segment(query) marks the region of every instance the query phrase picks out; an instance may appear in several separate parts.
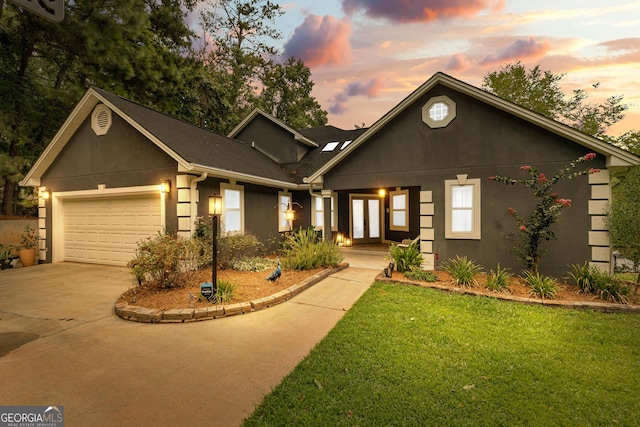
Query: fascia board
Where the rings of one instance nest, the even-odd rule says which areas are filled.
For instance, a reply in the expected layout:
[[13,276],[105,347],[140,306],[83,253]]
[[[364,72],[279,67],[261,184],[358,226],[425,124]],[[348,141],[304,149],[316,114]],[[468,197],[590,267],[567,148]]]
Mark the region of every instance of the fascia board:
[[276,180],[253,175],[216,168],[203,165],[194,164],[190,164],[188,168],[181,168],[180,171],[189,173],[196,172],[200,173],[207,172],[209,177],[218,177],[218,178],[234,180],[277,188],[285,188],[293,190],[297,190],[306,189],[308,186],[285,181]]

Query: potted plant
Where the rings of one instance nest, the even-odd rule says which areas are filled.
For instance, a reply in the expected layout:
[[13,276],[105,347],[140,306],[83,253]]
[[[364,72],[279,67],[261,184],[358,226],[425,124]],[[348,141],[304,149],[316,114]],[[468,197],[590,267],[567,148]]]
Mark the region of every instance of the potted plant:
[[3,270],[11,267],[11,261],[17,257],[15,251],[15,247],[12,245],[6,245],[0,244],[0,269]]
[[23,232],[21,236],[21,247],[18,253],[21,263],[26,267],[35,265],[36,250],[38,247],[38,236],[37,231],[30,226],[26,225]]

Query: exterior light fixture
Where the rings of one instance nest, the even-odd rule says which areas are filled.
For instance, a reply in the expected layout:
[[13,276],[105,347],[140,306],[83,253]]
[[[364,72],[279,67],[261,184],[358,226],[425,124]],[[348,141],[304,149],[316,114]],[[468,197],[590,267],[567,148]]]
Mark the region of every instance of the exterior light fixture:
[[285,219],[288,221],[293,221],[295,218],[295,211],[292,209],[290,204],[289,204],[287,209],[285,212]]
[[160,189],[161,193],[165,193],[164,194],[170,193],[171,189],[171,180],[165,180],[161,185]]
[[217,247],[218,233],[219,217],[222,213],[222,197],[216,194],[209,197],[209,214],[212,215],[212,281],[210,285],[206,283],[201,284],[201,292],[203,296],[209,300],[217,298],[217,292],[218,288],[217,283]]
[[39,192],[39,197],[44,200],[49,200],[50,198],[50,193],[48,189],[44,188],[42,188]]
[[384,198],[386,195],[386,190],[383,188],[382,188],[378,190],[378,194],[380,198]]

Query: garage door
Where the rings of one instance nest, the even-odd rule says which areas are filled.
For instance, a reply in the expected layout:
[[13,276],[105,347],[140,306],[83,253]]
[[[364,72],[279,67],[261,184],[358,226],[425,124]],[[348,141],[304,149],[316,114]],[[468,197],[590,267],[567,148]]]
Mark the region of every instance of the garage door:
[[125,265],[133,257],[138,241],[155,234],[161,230],[160,196],[157,194],[138,196],[80,199],[68,199],[64,201],[64,261],[118,265]]

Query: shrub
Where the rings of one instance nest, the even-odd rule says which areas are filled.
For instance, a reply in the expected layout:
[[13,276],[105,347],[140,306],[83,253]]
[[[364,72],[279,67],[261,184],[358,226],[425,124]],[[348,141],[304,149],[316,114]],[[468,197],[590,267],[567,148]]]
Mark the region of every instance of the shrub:
[[526,285],[530,287],[530,294],[543,298],[555,298],[558,291],[558,287],[556,279],[542,275],[538,272],[533,273],[529,271],[524,271],[523,273]]
[[451,259],[443,264],[443,269],[452,275],[455,283],[462,286],[475,286],[478,284],[475,276],[484,270],[472,260],[468,260],[466,256],[462,257],[456,255],[456,259]]
[[405,276],[411,280],[415,280],[429,282],[433,282],[437,281],[438,277],[435,273],[431,271],[427,271],[420,269],[415,269],[410,271],[405,272]]
[[230,268],[237,271],[258,272],[265,271],[275,266],[274,260],[268,258],[260,257],[248,257],[246,258],[242,258],[235,260],[231,260],[230,264]]
[[569,276],[579,288],[581,292],[596,295],[601,299],[613,302],[628,303],[628,297],[632,292],[632,286],[627,284],[608,273],[599,269],[595,266],[591,266],[586,262],[582,265],[572,265]]
[[217,293],[214,302],[220,304],[226,304],[231,302],[235,293],[236,285],[228,281],[222,280],[218,280],[217,289]]
[[401,247],[394,245],[390,246],[389,250],[392,258],[393,258],[396,270],[401,273],[411,271],[415,269],[419,269],[423,261],[423,257],[419,250],[417,243],[413,243],[406,247]]
[[316,231],[312,228],[304,229],[300,228],[299,230],[286,235],[282,245],[282,252],[283,256],[282,267],[286,269],[295,270],[307,270],[324,267],[335,267],[342,261],[343,256],[338,247],[334,242],[327,240],[319,240]]
[[196,247],[191,239],[178,238],[174,235],[159,232],[156,236],[147,238],[138,244],[134,257],[128,264],[139,284],[159,289],[181,287],[188,285],[196,267]]
[[[265,248],[255,235],[245,231],[243,234],[229,233],[219,233],[217,243],[218,252],[217,263],[219,269],[229,269],[233,260],[253,257],[265,252]],[[199,267],[210,265],[212,261],[212,221],[210,217],[199,217],[196,223],[196,230],[193,237],[197,243],[198,249],[198,263]]]
[[486,287],[491,290],[497,292],[508,291],[508,287],[510,283],[512,276],[509,272],[507,268],[502,268],[498,263],[496,271],[491,270],[487,276]]

